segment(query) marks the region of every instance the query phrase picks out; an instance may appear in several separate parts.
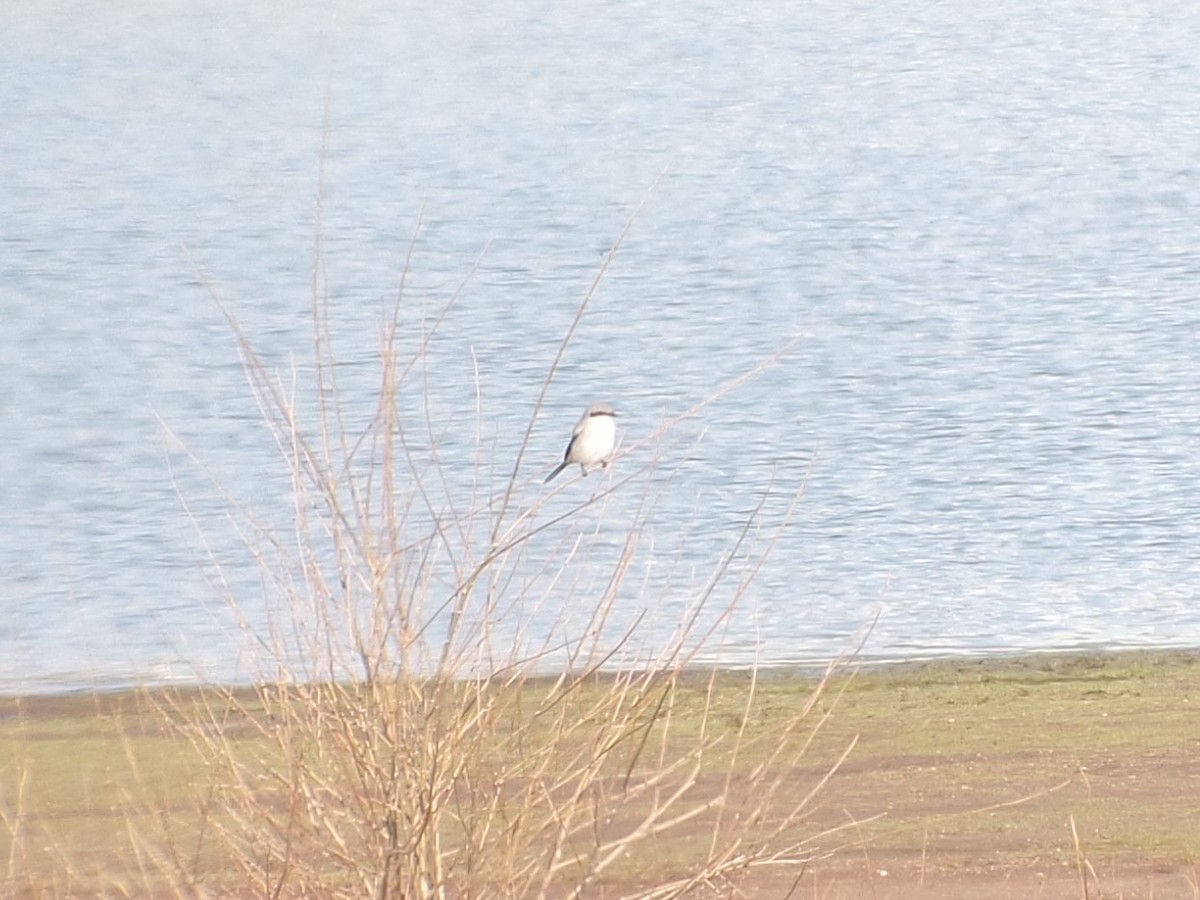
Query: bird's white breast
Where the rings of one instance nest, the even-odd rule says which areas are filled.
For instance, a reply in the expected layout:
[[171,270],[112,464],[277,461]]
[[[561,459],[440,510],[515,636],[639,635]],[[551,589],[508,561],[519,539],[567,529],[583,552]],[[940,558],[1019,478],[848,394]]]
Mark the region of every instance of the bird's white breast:
[[587,464],[598,462],[612,451],[615,439],[615,421],[611,415],[596,415],[588,418],[576,439],[575,455],[579,462]]

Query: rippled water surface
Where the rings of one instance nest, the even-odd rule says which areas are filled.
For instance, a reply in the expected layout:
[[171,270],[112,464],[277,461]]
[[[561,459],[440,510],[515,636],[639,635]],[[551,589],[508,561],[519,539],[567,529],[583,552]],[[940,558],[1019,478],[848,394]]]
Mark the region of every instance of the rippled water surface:
[[[534,504],[581,407],[598,398],[616,403],[627,447],[796,340],[781,361],[620,463],[617,476],[659,462],[604,504],[543,534],[549,548],[592,534],[595,571],[576,561],[573,600],[604,588],[603,559],[639,521],[643,539],[614,616],[651,644],[667,637],[761,502],[759,517],[711,607],[719,610],[749,581],[708,658],[796,662],[837,655],[878,615],[864,652],[883,658],[1107,645],[1200,645],[1200,64],[1200,7],[1161,0],[1140,4],[867,4],[705,3],[449,4],[137,2],[109,5],[43,0],[0,10],[0,311],[0,691],[67,689],[140,680],[255,677],[253,633],[263,628],[264,585],[234,526],[237,502],[286,536],[294,519],[289,478],[248,387],[215,292],[287,384],[310,376],[313,259],[320,256],[350,419],[367,417],[380,322],[407,262],[400,348],[410,354],[453,299],[404,406],[415,422],[432,412],[450,497],[500,491],[558,344],[631,213],[643,204],[582,320],[534,430],[518,482],[517,507]],[[537,584],[539,608],[492,624],[497,635],[571,618],[539,578],[535,544],[513,584]],[[590,477],[552,499],[546,516],[604,483]]]

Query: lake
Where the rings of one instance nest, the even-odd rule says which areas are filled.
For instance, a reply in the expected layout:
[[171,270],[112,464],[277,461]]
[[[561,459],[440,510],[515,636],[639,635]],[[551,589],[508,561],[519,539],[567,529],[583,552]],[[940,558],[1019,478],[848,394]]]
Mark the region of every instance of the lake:
[[[734,561],[703,615],[716,630],[699,659],[731,665],[813,663],[857,647],[870,659],[1200,643],[1200,42],[1200,7],[1182,2],[933,4],[644,2],[391,4],[364,0],[235,5],[199,0],[111,4],[36,0],[0,10],[0,311],[0,692],[263,677],[255,637],[271,627],[271,589],[244,540],[243,509],[287,540],[295,531],[294,485],[247,382],[227,309],[285,385],[312,384],[314,271],[327,305],[347,420],[358,426],[372,413],[381,321],[401,291],[399,351],[422,359],[400,403],[416,459],[442,460],[435,504],[492,504],[503,491],[550,365],[613,245],[619,242],[551,384],[516,476],[515,509],[545,504],[546,516],[634,475],[601,503],[546,529],[501,589],[539,598],[535,610],[505,598],[493,638],[588,631],[538,564],[582,538],[594,551],[567,561],[571,602],[600,596],[631,527],[640,537],[628,578],[613,595],[615,624],[637,622],[643,653],[668,640],[727,553]],[[583,407],[600,399],[616,404],[626,456],[606,475],[542,487]],[[777,361],[660,437],[642,439],[787,348]]]

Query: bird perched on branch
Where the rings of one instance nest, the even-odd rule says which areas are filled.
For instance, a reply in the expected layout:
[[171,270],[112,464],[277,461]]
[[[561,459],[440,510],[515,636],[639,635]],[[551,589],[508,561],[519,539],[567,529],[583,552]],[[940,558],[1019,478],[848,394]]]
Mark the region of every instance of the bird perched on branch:
[[589,407],[575,427],[566,449],[562,463],[547,476],[544,483],[549,483],[570,464],[578,462],[585,476],[596,466],[606,467],[615,443],[615,411],[609,403],[599,403]]

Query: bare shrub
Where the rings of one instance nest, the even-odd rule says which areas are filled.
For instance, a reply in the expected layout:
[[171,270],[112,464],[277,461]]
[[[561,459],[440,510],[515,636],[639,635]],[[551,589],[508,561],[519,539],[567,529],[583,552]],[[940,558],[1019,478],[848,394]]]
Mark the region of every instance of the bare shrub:
[[[679,896],[723,889],[766,865],[799,873],[820,847],[804,820],[808,803],[829,773],[793,777],[821,717],[813,712],[822,685],[783,719],[761,728],[754,675],[732,687],[690,665],[743,597],[801,494],[795,490],[780,521],[764,523],[759,506],[700,580],[658,582],[634,574],[645,540],[654,495],[646,476],[658,462],[651,450],[674,426],[776,360],[738,377],[631,448],[607,476],[532,494],[523,459],[543,400],[596,287],[584,299],[542,386],[518,453],[497,486],[485,441],[478,437],[473,472],[457,470],[438,444],[443,425],[431,411],[425,352],[449,308],[421,323],[421,338],[407,355],[400,350],[404,288],[382,323],[372,415],[358,422],[342,387],[330,313],[319,273],[313,288],[314,351],[307,390],[270,368],[231,315],[247,374],[292,480],[294,532],[284,534],[241,509],[247,541],[260,562],[269,615],[265,628],[243,617],[258,644],[260,678],[253,690],[215,688],[173,697],[170,717],[206,761],[209,777],[196,794],[202,821],[198,840],[220,847],[221,871],[177,865],[175,883],[246,890],[260,896],[488,897]],[[654,590],[688,595],[671,634],[645,638],[643,616],[629,616],[621,597]],[[608,508],[642,484],[642,497],[624,507],[616,541]],[[412,409],[424,414],[414,432]]]

